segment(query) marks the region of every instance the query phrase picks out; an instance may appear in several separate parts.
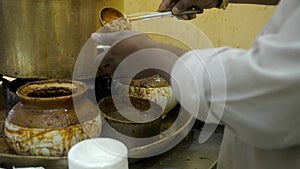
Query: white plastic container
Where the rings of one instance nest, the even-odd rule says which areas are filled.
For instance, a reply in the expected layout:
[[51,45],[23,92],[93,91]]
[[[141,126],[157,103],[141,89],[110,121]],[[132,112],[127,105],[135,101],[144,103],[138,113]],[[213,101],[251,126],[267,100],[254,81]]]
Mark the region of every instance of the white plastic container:
[[128,161],[127,156],[128,150],[126,146],[121,142],[117,140],[109,138],[96,138],[92,139],[88,139],[74,145],[68,153],[68,165],[69,169],[128,169]]

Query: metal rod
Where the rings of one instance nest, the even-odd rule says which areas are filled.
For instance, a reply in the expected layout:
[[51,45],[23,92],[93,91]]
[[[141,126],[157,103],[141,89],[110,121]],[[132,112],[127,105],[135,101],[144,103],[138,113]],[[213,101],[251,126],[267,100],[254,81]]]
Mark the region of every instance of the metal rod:
[[155,12],[149,13],[138,15],[131,15],[127,16],[127,19],[130,21],[145,20],[160,18],[167,17],[172,17],[173,15],[171,11],[167,11],[169,12]]
[[134,15],[128,15],[127,17],[128,21],[129,21],[146,20],[159,18],[170,17],[183,15],[192,14],[196,14],[203,13],[203,10],[202,9],[199,9],[195,10],[188,10],[181,13],[177,15],[174,15],[171,11],[161,12],[155,12],[142,14]]

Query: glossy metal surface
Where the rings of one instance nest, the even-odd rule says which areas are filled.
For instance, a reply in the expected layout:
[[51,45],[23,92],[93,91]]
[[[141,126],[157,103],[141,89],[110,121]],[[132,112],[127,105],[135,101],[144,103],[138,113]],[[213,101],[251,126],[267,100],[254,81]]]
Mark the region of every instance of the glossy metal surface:
[[[184,168],[188,169],[192,169],[199,168],[208,169],[215,164],[218,154],[222,138],[222,132],[215,132],[212,136],[208,141],[203,144],[199,144],[197,141],[199,134],[199,128],[192,130],[193,132],[178,145],[171,150],[161,155],[141,160],[137,162],[129,165],[130,169],[138,169],[142,168],[147,169],[164,169],[169,168],[176,169],[180,169]],[[67,157],[56,157],[34,156],[22,156],[14,154],[6,153],[1,152],[1,145],[0,147],[0,166],[7,168],[11,168],[14,164],[14,166],[22,167],[37,166],[42,166],[46,168],[54,168],[67,169]],[[131,151],[148,151],[152,149],[157,145],[163,146],[162,142],[158,142],[142,147],[133,148]],[[3,122],[5,117],[1,117],[5,112],[0,110],[0,125],[2,120]],[[173,139],[174,138],[169,138],[169,141]]]
[[99,13],[99,20],[100,22],[103,26],[111,21],[116,19],[118,18],[125,17],[125,14],[124,14],[120,11],[117,9],[109,7],[108,7],[101,9],[101,11]]
[[96,31],[100,26],[98,19],[98,14],[102,1],[98,0],[50,0],[0,0],[0,56],[1,60],[0,65],[0,74],[23,78],[51,78],[62,79],[64,78],[71,79],[73,71],[74,64],[81,48],[87,39],[90,37],[91,33]]
[[114,8],[108,7],[103,9],[102,9],[99,14],[99,18],[102,25],[104,25],[109,22],[117,18],[124,17],[130,22],[131,21],[145,20],[162,18],[167,17],[171,17],[183,15],[194,14],[199,14],[203,13],[203,10],[201,9],[194,9],[185,11],[178,15],[174,15],[171,11],[157,12],[150,12],[138,14],[128,15],[123,14],[122,12]]
[[201,144],[197,140],[199,137],[200,130],[193,129],[189,135],[189,136],[184,139],[181,143],[171,150],[161,155],[142,160],[136,163],[130,164],[130,169],[141,169],[139,168],[148,169],[216,169],[216,165],[221,143],[223,135],[222,133],[214,133],[206,142]]
[[[155,136],[160,133],[161,123],[162,122],[161,115],[163,110],[159,105],[146,99],[134,98],[133,96],[127,103],[126,98],[128,97],[118,96],[113,97],[107,97],[103,99],[99,102],[99,108],[101,111],[103,119],[104,119],[111,128],[113,130],[120,133],[130,137],[141,138],[145,138]],[[123,117],[124,113],[129,114],[134,114],[136,118],[138,115],[141,121],[145,120],[144,122],[132,121],[128,119]],[[136,111],[133,109],[128,108],[128,104],[131,104],[140,111]],[[115,102],[119,103],[120,109],[116,109]],[[123,114],[119,113],[123,108]],[[143,111],[148,112],[142,115],[142,114]]]

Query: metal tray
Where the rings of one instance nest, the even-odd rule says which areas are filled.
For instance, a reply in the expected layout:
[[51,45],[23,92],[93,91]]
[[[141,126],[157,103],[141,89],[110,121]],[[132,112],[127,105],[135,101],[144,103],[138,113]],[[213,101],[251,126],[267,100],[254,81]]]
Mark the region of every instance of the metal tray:
[[[195,121],[191,115],[185,111],[180,109],[180,106],[176,106],[170,113],[169,117],[163,120],[161,130],[161,134],[155,138],[149,139],[145,142],[141,142],[136,145],[127,145],[129,148],[129,156],[135,158],[130,158],[129,161],[131,163],[135,162],[141,158],[147,157],[154,154],[158,155],[159,154],[172,148],[180,142],[182,137],[183,139],[192,128]],[[6,167],[8,168],[12,166],[21,167],[33,167],[42,166],[46,168],[53,168],[68,169],[68,164],[67,157],[55,157],[33,156],[21,156],[16,154],[9,149],[3,136],[3,123],[5,119],[5,111],[0,111],[0,123],[1,127],[0,138],[0,167]],[[108,125],[104,123],[102,133],[100,137],[109,137],[118,139],[118,135],[113,132],[105,125]],[[126,142],[126,140],[119,139],[124,142]]]

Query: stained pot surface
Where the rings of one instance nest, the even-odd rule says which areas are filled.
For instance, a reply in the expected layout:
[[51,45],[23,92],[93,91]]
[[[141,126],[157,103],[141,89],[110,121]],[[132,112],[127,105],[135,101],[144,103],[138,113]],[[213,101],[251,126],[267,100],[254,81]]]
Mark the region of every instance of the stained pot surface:
[[19,155],[48,156],[65,156],[70,148],[77,143],[88,138],[98,137],[100,135],[102,127],[102,123],[99,110],[96,105],[87,99],[86,94],[88,88],[86,84],[77,81],[57,80],[48,80],[28,83],[17,90],[17,94],[20,98],[21,101],[9,112],[5,122],[5,133],[6,139],[10,147]]
[[21,100],[9,113],[7,118],[8,122],[12,123],[19,126],[33,128],[59,128],[68,126],[91,120],[96,117],[99,113],[99,109],[91,102],[86,98],[86,93],[88,88],[86,84],[77,81],[55,80],[50,80],[48,81],[44,81],[32,82],[25,85],[21,87],[17,90],[17,94]]

